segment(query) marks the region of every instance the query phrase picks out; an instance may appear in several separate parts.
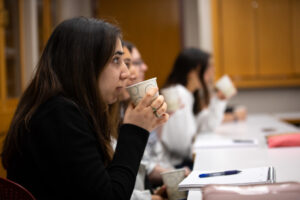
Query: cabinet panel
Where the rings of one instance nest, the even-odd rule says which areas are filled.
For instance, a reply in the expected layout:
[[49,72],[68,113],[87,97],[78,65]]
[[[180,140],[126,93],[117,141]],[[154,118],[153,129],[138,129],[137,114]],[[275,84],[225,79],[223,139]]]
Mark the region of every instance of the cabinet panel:
[[254,11],[252,7],[252,0],[230,0],[222,1],[224,0],[219,0],[220,10],[221,30],[220,34],[223,39],[221,49],[223,53],[222,59],[223,61],[224,72],[229,74],[233,77],[246,76],[252,76],[256,74],[255,61],[255,37],[254,30],[255,26],[254,21]]
[[133,0],[129,3],[123,0],[101,0],[99,6],[99,17],[115,22],[117,21],[119,26],[122,28],[123,35],[125,40],[128,40],[136,44],[142,56],[149,68],[146,74],[146,78],[157,76],[159,87],[163,84],[171,69],[174,61],[181,47],[180,40],[181,42],[180,21],[180,1],[176,0]]
[[292,60],[292,43],[291,20],[291,1],[287,0],[258,0],[258,43],[259,65],[259,75],[271,76],[278,75],[280,76],[285,75],[290,75],[293,73]]
[[225,73],[230,74],[236,85],[243,88],[262,87],[273,87],[300,86],[300,0],[294,0],[211,0],[214,38],[214,50],[216,71],[218,77]]
[[[20,4],[21,0],[0,0],[0,152],[2,152],[3,142],[9,127],[12,118],[17,105],[19,96],[21,95],[22,70],[23,69],[21,59],[22,59],[21,52],[21,44],[20,29],[21,25],[20,24],[21,20],[20,13]],[[6,173],[2,166],[2,163],[0,163],[0,176],[4,178]]]
[[292,22],[293,40],[293,66],[296,74],[299,75],[300,75],[300,1],[298,0],[293,0],[292,3],[292,11],[293,15]]

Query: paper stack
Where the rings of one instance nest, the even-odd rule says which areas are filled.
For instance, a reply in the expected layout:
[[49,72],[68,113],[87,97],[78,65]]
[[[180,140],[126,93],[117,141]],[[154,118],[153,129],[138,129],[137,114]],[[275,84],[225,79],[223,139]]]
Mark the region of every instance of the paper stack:
[[211,148],[226,148],[245,147],[257,147],[258,145],[258,140],[256,139],[241,139],[237,138],[235,139],[231,138],[217,137],[199,137],[201,138],[197,138],[197,139],[193,145],[194,150],[195,149],[199,149],[206,148],[204,149]]
[[[259,167],[257,168],[251,168],[236,170],[228,169],[230,170],[210,171],[192,171],[189,176],[184,179],[178,186],[179,190],[186,190],[199,189],[207,185],[212,184],[217,184],[240,185],[249,185],[253,184],[274,183],[275,181],[275,172],[274,167]],[[233,174],[229,175],[225,173],[233,171],[238,171],[238,173]],[[211,174],[213,176],[206,176]]]

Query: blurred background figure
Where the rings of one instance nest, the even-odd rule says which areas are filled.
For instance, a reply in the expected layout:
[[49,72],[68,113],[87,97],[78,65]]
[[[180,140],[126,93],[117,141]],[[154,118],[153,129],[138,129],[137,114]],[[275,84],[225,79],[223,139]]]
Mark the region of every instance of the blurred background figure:
[[161,132],[161,141],[164,147],[165,155],[175,167],[189,166],[192,169],[191,148],[193,139],[197,133],[213,132],[221,123],[224,117],[224,113],[228,99],[220,90],[216,90],[214,80],[215,72],[212,60],[211,55],[197,48],[187,48],[180,52],[176,59],[172,70],[163,88],[165,92],[171,89],[178,94],[182,107],[173,113],[167,123],[163,125]]
[[[131,197],[131,200],[158,200],[166,198],[166,189],[164,185],[157,190],[151,192],[153,188],[149,180],[156,185],[161,185],[162,181],[160,173],[170,170],[162,167],[159,164],[154,158],[151,158],[151,154],[148,151],[150,150],[148,146],[144,153],[139,169],[138,174],[136,179],[135,188]],[[129,78],[127,79],[126,86],[129,86],[138,82],[143,81],[144,76],[147,69],[147,65],[141,60],[141,57],[136,47],[131,43],[127,41],[122,42],[124,52],[123,57],[125,63],[128,68],[129,72]],[[125,111],[128,105],[130,96],[126,89],[124,88],[120,96],[120,113],[122,119]],[[140,64],[134,66],[132,60],[131,54],[135,51],[136,55],[136,61],[140,60]],[[151,133],[153,138],[154,133]]]
[[145,78],[145,73],[148,69],[148,67],[144,61],[143,60],[140,53],[136,47],[134,46],[132,46],[131,55],[132,53],[132,66],[136,68],[138,71],[138,75],[137,82],[140,82],[144,80]]

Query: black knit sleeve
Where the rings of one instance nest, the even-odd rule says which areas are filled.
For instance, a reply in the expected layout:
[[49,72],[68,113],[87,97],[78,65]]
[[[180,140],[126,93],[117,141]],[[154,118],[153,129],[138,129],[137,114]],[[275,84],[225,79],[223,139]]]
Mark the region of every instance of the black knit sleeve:
[[[60,103],[50,107],[47,115],[41,116],[38,121],[37,130],[40,134],[36,140],[38,144],[40,153],[43,153],[43,158],[39,164],[45,172],[41,178],[47,179],[48,187],[53,188],[52,195],[56,193],[61,197],[68,199],[107,199],[111,200],[118,199],[129,199],[133,190],[136,176],[148,137],[148,131],[136,126],[128,124],[121,126],[120,131],[117,148],[112,162],[108,167],[104,166],[101,150],[96,135],[90,128],[87,118],[83,117],[77,107],[68,102]],[[55,186],[49,184],[55,182]],[[52,169],[51,172],[46,171]]]

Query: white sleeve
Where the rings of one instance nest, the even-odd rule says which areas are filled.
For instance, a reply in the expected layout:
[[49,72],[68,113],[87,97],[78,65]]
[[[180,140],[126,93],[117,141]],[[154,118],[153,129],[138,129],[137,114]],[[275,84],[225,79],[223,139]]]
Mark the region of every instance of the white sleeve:
[[134,189],[131,197],[130,200],[151,200],[151,194],[149,190],[142,190],[144,191]]
[[217,97],[213,97],[208,107],[209,108],[203,109],[196,117],[197,123],[198,129],[197,127],[197,132],[213,132],[222,122],[224,116],[224,112],[226,107],[227,101],[218,99]]
[[161,138],[162,142],[170,152],[174,153],[183,157],[190,157],[190,152],[192,141],[193,136],[196,134],[197,128],[194,115],[192,109],[193,103],[193,99],[191,95],[185,89],[180,93],[180,97],[184,107],[178,110],[170,116],[169,120],[163,125],[162,130]]
[[157,164],[157,163],[154,158],[152,158],[150,154],[152,153],[148,152],[151,150],[147,147],[146,146],[143,157],[141,162],[145,165],[146,170],[147,174],[150,174],[153,170]]

